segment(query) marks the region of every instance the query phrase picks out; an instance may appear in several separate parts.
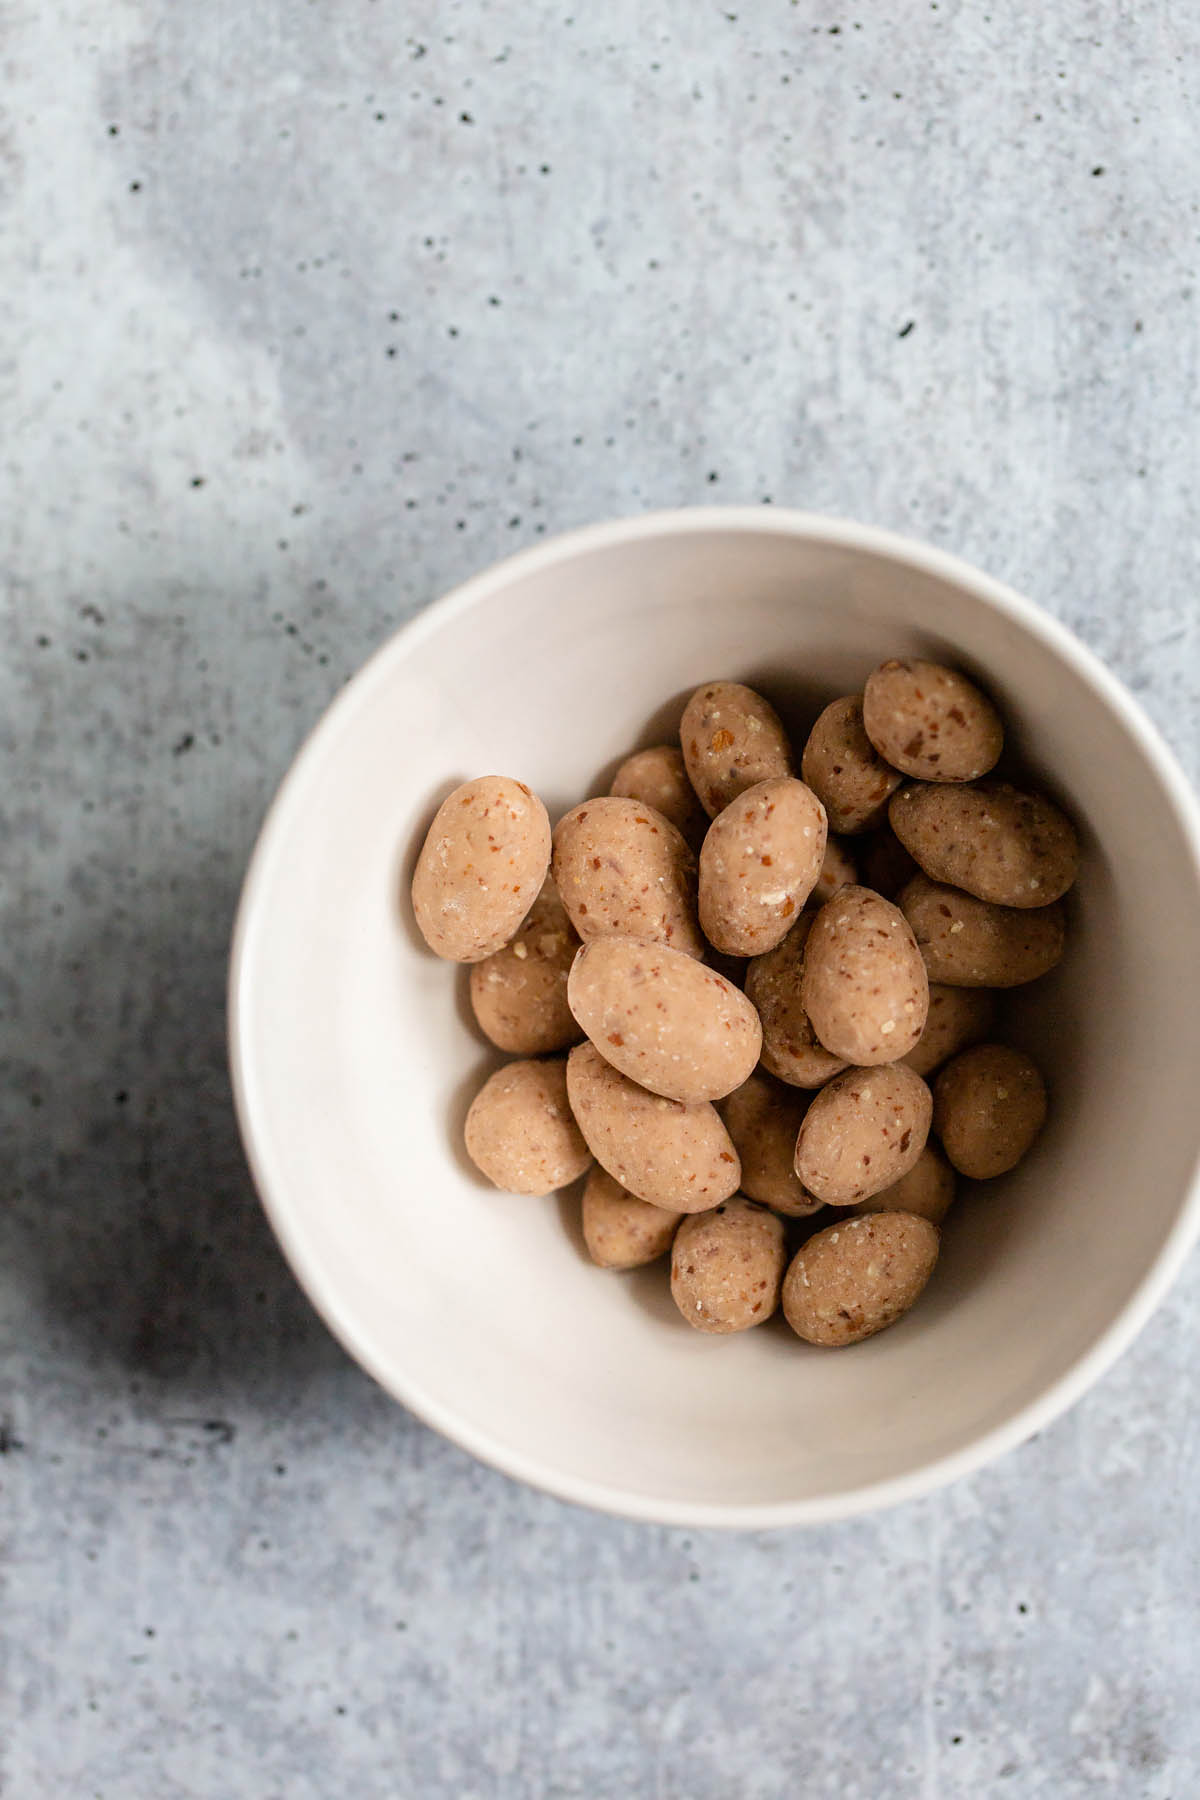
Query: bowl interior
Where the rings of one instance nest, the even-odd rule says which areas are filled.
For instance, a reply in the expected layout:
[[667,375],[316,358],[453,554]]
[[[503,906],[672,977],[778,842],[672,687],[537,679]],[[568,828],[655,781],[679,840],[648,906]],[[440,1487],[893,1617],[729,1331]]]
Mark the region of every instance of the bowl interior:
[[[1055,627],[949,560],[814,520],[706,515],[586,533],[484,575],[385,646],[327,714],[280,793],[249,877],[234,967],[234,1059],[243,1123],[263,1198],[295,1268],[334,1330],[388,1389],[479,1455],[567,1496],[661,1519],[750,1523],[828,1517],[918,1490],[1022,1434],[1070,1399],[1139,1324],[1181,1251],[1200,1128],[1193,1090],[1200,1026],[1189,985],[1200,962],[1200,891],[1187,821],[1138,719]],[[846,1352],[802,1346],[779,1320],[735,1340],[706,1339],[683,1324],[668,1297],[665,1264],[624,1277],[594,1269],[581,1252],[577,1191],[543,1200],[501,1195],[482,1184],[459,1147],[465,1107],[496,1058],[471,1024],[463,971],[435,961],[415,933],[405,897],[413,860],[435,806],[461,780],[486,771],[514,774],[541,792],[553,815],[596,791],[631,747],[670,739],[687,691],[713,676],[742,678],[769,694],[801,742],[815,711],[890,653],[930,653],[980,673],[1002,707],[1019,756],[1068,801],[1085,841],[1068,957],[1055,975],[1019,1000],[1014,1031],[1046,1068],[1054,1104],[1045,1138],[1014,1176],[967,1191],[947,1223],[941,1265],[920,1306],[892,1331]]]

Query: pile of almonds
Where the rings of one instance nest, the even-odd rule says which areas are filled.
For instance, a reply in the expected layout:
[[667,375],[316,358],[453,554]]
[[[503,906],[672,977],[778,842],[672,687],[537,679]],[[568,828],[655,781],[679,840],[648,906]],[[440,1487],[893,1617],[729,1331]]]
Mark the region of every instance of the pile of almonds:
[[933,1271],[958,1175],[985,1181],[1017,1166],[1046,1122],[1046,1086],[1030,1058],[995,1038],[996,991],[1025,985],[1052,970],[1064,952],[1063,896],[1075,880],[1079,853],[1071,822],[1044,796],[990,777],[1003,751],[1003,723],[988,696],[956,669],[896,658],[871,673],[862,693],[833,700],[811,727],[797,774],[788,735],[768,700],[737,682],[709,682],[691,697],[680,720],[680,742],[635,752],[619,767],[608,794],[576,805],[552,829],[544,806],[522,782],[487,776],[458,787],[439,808],[418,860],[412,895],[417,923],[436,954],[470,965],[470,998],[480,1029],[513,1060],[484,1082],[465,1123],[467,1153],[499,1189],[544,1195],[585,1176],[581,1227],[591,1260],[608,1269],[633,1269],[671,1252],[671,1290],[684,1320],[702,1332],[728,1334],[763,1323],[779,1308],[800,1338],[830,1347],[854,1343],[894,1323],[918,1298]]

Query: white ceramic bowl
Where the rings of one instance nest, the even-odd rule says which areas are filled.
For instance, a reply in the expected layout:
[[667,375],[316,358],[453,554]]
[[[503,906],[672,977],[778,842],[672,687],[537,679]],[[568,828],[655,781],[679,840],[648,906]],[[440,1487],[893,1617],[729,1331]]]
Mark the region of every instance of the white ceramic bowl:
[[[627,1515],[675,1523],[756,1527],[830,1520],[911,1497],[972,1469],[1044,1426],[1085,1391],[1129,1343],[1160,1299],[1198,1231],[1200,819],[1181,772],[1125,691],[1066,630],[1014,593],[951,557],[857,525],[774,510],[716,509],[637,518],[571,534],[492,568],[424,612],[383,647],[334,703],[298,757],[267,819],[245,885],[230,976],[232,1060],[241,1125],[263,1202],[295,1272],[341,1342],[398,1400],[480,1458],[558,1495]],[[1048,1072],[1054,1103],[1044,1139],[1016,1174],[967,1194],[948,1220],[939,1270],[918,1307],[893,1330],[848,1351],[804,1347],[779,1320],[731,1341],[694,1334],[673,1310],[663,1264],[623,1277],[591,1267],[580,1249],[577,1194],[542,1200],[502,1195],[483,1185],[459,1144],[466,1105],[495,1058],[472,1027],[462,971],[433,959],[415,932],[406,901],[410,870],[436,803],[465,777],[511,772],[541,792],[553,816],[593,791],[629,749],[669,738],[687,692],[706,678],[735,677],[764,688],[801,731],[819,702],[855,688],[886,655],[917,652],[976,670],[999,701],[1020,755],[1068,801],[1085,843],[1066,962],[1020,1005],[1021,1034]]]

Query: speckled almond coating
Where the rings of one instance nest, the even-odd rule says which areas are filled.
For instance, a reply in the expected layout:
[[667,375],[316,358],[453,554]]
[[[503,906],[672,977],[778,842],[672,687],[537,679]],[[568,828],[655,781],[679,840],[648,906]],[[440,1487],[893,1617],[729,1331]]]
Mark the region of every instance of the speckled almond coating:
[[717,1107],[741,1159],[741,1191],[748,1197],[789,1216],[807,1217],[823,1204],[807,1192],[795,1174],[794,1161],[797,1136],[808,1106],[808,1096],[758,1069]]
[[678,831],[665,817],[640,801],[609,795],[584,802],[563,816],[553,834],[553,875],[567,913],[584,942],[611,932],[659,942],[699,958],[706,950],[696,917],[696,858]]
[[929,993],[929,1012],[925,1028],[918,1043],[902,1060],[919,1075],[927,1077],[953,1055],[970,1045],[987,1037],[993,1026],[996,1008],[992,990],[931,983]]
[[848,1209],[857,1216],[886,1211],[903,1211],[928,1219],[932,1224],[940,1225],[955,1198],[956,1186],[954,1171],[944,1156],[932,1142],[927,1142],[913,1168],[892,1185]]
[[802,980],[802,1001],[819,1042],[831,1053],[861,1067],[892,1062],[906,1055],[917,1043],[926,1025],[929,997],[925,965],[909,924],[897,907],[870,890],[853,885],[843,889],[818,912],[806,944]]
[[664,947],[616,935],[595,939],[580,950],[569,973],[568,996],[573,1015],[602,1056],[617,1069],[655,1094],[691,1104],[717,1099],[740,1085],[757,1063],[763,1035],[755,1008],[740,990],[720,974],[691,957]]
[[617,1181],[637,1197],[658,1206],[683,1212],[706,1211],[736,1192],[740,1177],[740,1163],[732,1142],[714,1107],[708,1103],[692,1106],[648,1093],[606,1062],[589,1042],[573,1048],[568,1059],[567,1086],[572,1110],[593,1156]]
[[790,778],[763,781],[739,794],[711,824],[701,849],[699,865],[699,917],[704,934],[717,949],[733,955],[757,956],[773,948],[787,933],[815,886],[825,856],[827,833],[824,808],[804,783]]
[[889,799],[904,777],[880,756],[864,730],[862,695],[842,697],[827,706],[816,721],[802,755],[801,774],[825,806],[831,831],[852,835],[870,830],[885,820]]
[[1010,988],[1036,979],[1055,967],[1064,953],[1065,919],[1061,904],[1029,911],[995,906],[918,873],[901,891],[897,902],[913,930],[931,982],[960,987]]
[[862,884],[890,899],[894,899],[900,890],[917,872],[917,866],[913,858],[896,837],[889,824],[885,824],[857,844]]
[[625,1271],[655,1261],[669,1249],[682,1213],[653,1206],[633,1195],[603,1169],[595,1164],[587,1176],[582,1199],[582,1231],[590,1259],[600,1267]]
[[915,1165],[929,1133],[933,1101],[926,1083],[901,1063],[846,1070],[815,1095],[799,1132],[795,1158],[796,1173],[807,1190],[827,1204],[849,1206],[894,1184]]
[[909,1213],[888,1211],[868,1217],[851,1217],[814,1234],[796,1255],[788,1269],[781,1292],[784,1315],[794,1331],[807,1342],[825,1347],[842,1347],[857,1343],[892,1325],[909,1310],[924,1289],[936,1265],[940,1241],[937,1228],[926,1219]]
[[416,921],[430,948],[446,960],[477,963],[501,948],[514,935],[538,894],[548,870],[551,842],[549,820],[543,803],[524,784],[506,777],[485,776],[460,785],[439,807],[420,853],[412,883],[412,903]]
[[746,967],[745,992],[759,1012],[763,1035],[761,1062],[767,1071],[791,1086],[816,1090],[847,1066],[844,1059],[833,1056],[818,1041],[802,1002],[802,976],[804,949],[816,913],[804,912],[780,944],[771,951],[752,960]]
[[792,774],[792,752],[780,719],[768,701],[743,684],[722,681],[705,684],[690,697],[680,721],[680,740],[687,773],[707,815],[715,818],[739,793],[763,780]]
[[677,746],[663,745],[635,752],[622,763],[613,778],[610,788],[611,795],[629,797],[653,808],[669,820],[697,854],[708,826],[708,816],[689,779],[681,750]]
[[1038,1068],[1027,1055],[1008,1046],[992,1043],[973,1046],[949,1062],[934,1082],[934,1126],[949,1160],[960,1173],[972,1179],[988,1179],[1010,1171],[1023,1159],[1044,1126],[1047,1113],[1046,1086]]
[[988,782],[958,788],[914,783],[901,788],[890,803],[889,818],[893,829],[927,877],[959,888],[991,904],[1034,910],[1058,900],[1073,884],[1078,870],[1078,846],[1075,831],[1067,817],[1044,796],[1018,790],[1008,783]]
[[465,1124],[465,1143],[468,1154],[484,1175],[503,1191],[540,1196],[566,1186],[584,1172],[591,1159],[584,1137],[577,1126],[568,1103],[565,1060],[556,1058],[542,1061],[527,1060],[510,1063],[489,1077],[470,1107]]
[[670,1291],[685,1321],[696,1329],[710,1334],[729,1335],[764,1323],[777,1309],[785,1261],[785,1237],[782,1219],[754,1202],[738,1196],[712,1210],[684,1220],[678,1228],[672,1250]]
[[867,736],[881,756],[897,770],[924,781],[949,783],[974,780],[986,774],[996,764],[1003,747],[1003,728],[997,709],[975,684],[957,671],[928,661],[907,658],[889,660],[874,671],[866,682],[863,700],[863,717]]
[[809,904],[822,905],[844,887],[858,883],[858,873],[856,863],[847,846],[839,839],[830,834],[827,838],[825,853],[817,880],[809,897]]
[[469,986],[472,1007],[479,1026],[493,1043],[508,1053],[523,1056],[541,1055],[564,1049],[578,1041],[582,1033],[568,1006],[567,977],[580,942],[549,876],[513,939],[499,951],[471,968]]

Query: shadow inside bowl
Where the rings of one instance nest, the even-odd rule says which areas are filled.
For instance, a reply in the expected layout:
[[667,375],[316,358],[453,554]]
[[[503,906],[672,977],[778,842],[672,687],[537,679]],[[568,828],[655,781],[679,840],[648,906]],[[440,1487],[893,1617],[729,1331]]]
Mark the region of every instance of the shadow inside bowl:
[[649,715],[643,727],[633,736],[627,748],[605,764],[583,798],[595,798],[609,794],[618,769],[632,755],[645,749],[667,746],[678,749],[680,743],[679,728],[682,713],[694,689],[688,688],[677,692]]
[[681,1333],[692,1334],[693,1330],[682,1317],[671,1294],[670,1279],[670,1259],[668,1253],[651,1263],[623,1273],[620,1278],[628,1284],[628,1294],[636,1307],[657,1322]]
[[838,694],[828,685],[798,672],[782,671],[778,666],[760,669],[753,666],[735,677],[767,699],[779,714],[794,754],[797,775],[803,750],[818,715]]
[[[582,1228],[581,1201],[587,1175],[555,1195],[560,1227],[580,1260],[590,1270],[597,1282],[615,1288],[619,1285],[639,1309],[660,1322],[688,1330],[671,1297],[669,1251],[652,1262],[630,1270],[606,1269],[593,1262],[588,1252]],[[609,1297],[614,1304],[620,1300],[619,1292],[613,1292]]]
[[1021,1233],[1020,1209],[1010,1198],[1003,1183],[960,1182],[959,1193],[941,1228],[941,1244],[937,1266],[918,1303],[922,1316],[932,1323],[968,1304],[973,1294],[987,1285],[997,1269],[1007,1261],[1013,1242]]
[[558,1215],[559,1225],[580,1260],[590,1268],[596,1267],[588,1253],[583,1233],[581,1207],[582,1195],[587,1178],[586,1174],[565,1188],[556,1191],[553,1197]]
[[455,966],[453,993],[455,1012],[459,1022],[482,1052],[493,1053],[498,1056],[504,1055],[490,1040],[479,1024],[471,1000],[470,989],[471,969],[474,965],[460,964]]

